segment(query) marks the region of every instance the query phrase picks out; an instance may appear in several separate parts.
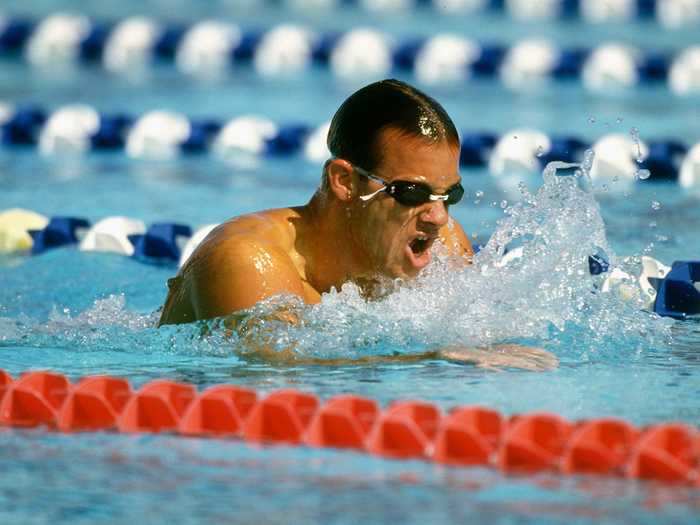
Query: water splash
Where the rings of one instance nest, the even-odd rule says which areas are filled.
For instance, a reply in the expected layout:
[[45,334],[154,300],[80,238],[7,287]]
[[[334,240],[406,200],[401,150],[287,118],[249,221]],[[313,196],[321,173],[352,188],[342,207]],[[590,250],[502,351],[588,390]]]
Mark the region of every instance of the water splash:
[[[597,253],[607,254],[613,264],[635,275],[639,258],[615,259],[607,242],[604,225],[597,202],[587,189],[590,185],[585,164],[550,163],[544,173],[544,184],[535,195],[524,190],[521,202],[507,207],[487,245],[477,254],[471,267],[464,267],[435,246],[433,263],[413,282],[393,282],[394,292],[376,301],[366,301],[357,287],[351,283],[324,295],[321,304],[309,307],[288,298],[272,298],[249,312],[250,317],[272,317],[281,309],[287,309],[300,321],[294,326],[279,320],[266,323],[255,333],[255,340],[279,351],[290,349],[302,355],[355,357],[370,354],[390,354],[418,352],[454,344],[483,345],[507,341],[530,341],[550,347],[573,343],[571,350],[582,354],[596,348],[630,348],[634,351],[665,342],[669,335],[669,323],[640,310],[641,301],[629,292],[635,284],[621,281],[607,294],[599,290],[605,276],[591,277],[588,267],[588,256]],[[617,293],[616,287],[625,287],[626,293]]]
[[22,314],[13,318],[0,317],[0,347],[21,346],[62,349],[83,353],[90,352],[112,352],[147,354],[162,352],[169,354],[194,355],[231,355],[230,345],[224,345],[224,334],[214,337],[202,337],[202,328],[196,325],[185,325],[156,328],[160,312],[140,313],[128,309],[124,293],[95,300],[93,306],[74,315],[68,308],[54,308],[45,322]]
[[603,253],[613,265],[632,275],[640,275],[640,257],[616,258],[608,244],[599,207],[593,196],[588,175],[593,153],[587,153],[582,164],[550,163],[543,173],[543,186],[534,194],[520,187],[521,201],[506,206],[487,245],[476,255],[470,267],[447,255],[439,244],[433,247],[434,262],[412,282],[386,282],[387,295],[369,302],[352,282],[324,295],[320,304],[309,306],[294,297],[273,297],[235,316],[239,324],[248,328],[238,334],[221,321],[156,328],[158,313],[138,313],[128,310],[123,294],[95,301],[92,308],[74,315],[70,310],[55,310],[45,322],[24,317],[0,318],[0,346],[33,346],[71,349],[80,352],[103,351],[178,354],[189,356],[229,356],[249,353],[258,342],[275,351],[290,350],[304,356],[353,358],[370,355],[410,354],[452,345],[485,345],[512,340],[544,346],[559,353],[568,352],[576,358],[607,353],[625,360],[635,352],[668,343],[671,322],[641,311],[642,300],[629,291],[638,288],[635,282],[622,279],[602,293],[603,276],[591,276],[588,269],[588,256]]

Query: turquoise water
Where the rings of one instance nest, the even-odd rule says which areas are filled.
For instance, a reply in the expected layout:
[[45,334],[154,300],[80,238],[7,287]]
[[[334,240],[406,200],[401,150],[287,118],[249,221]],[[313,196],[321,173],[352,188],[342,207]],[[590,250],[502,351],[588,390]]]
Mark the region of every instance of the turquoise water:
[[[15,375],[27,369],[53,369],[75,378],[103,372],[128,378],[136,386],[161,376],[205,386],[233,382],[266,392],[287,386],[313,392],[323,398],[350,391],[386,402],[402,398],[426,399],[444,408],[479,402],[508,414],[547,410],[572,419],[613,415],[640,425],[672,420],[700,424],[700,332],[696,323],[656,318],[612,294],[593,293],[601,282],[578,272],[591,250],[601,246],[619,267],[634,271],[643,253],[665,262],[700,258],[700,208],[697,196],[671,183],[640,182],[632,189],[583,191],[577,179],[524,178],[530,192],[513,196],[483,169],[463,172],[468,195],[452,213],[482,245],[494,234],[503,241],[517,228],[530,239],[525,263],[494,271],[492,244],[480,256],[475,269],[449,273],[439,264],[415,283],[376,303],[363,303],[351,287],[325,297],[318,307],[302,309],[304,329],[279,329],[281,340],[294,339],[301,353],[346,356],[420,351],[445,344],[507,340],[540,345],[560,357],[560,367],[553,372],[491,371],[439,361],[365,366],[279,366],[248,358],[240,344],[217,333],[204,339],[196,326],[155,328],[156,314],[176,267],[144,264],[121,256],[57,249],[36,257],[0,256],[0,367]],[[698,491],[625,481],[559,477],[509,478],[488,469],[443,469],[419,462],[398,462],[349,453],[277,447],[258,449],[234,442],[176,438],[170,436],[60,435],[41,432],[0,431],[0,523],[252,523],[441,523],[475,521],[506,523],[694,523],[697,518]],[[20,206],[49,215],[79,215],[94,221],[109,215],[127,215],[147,221],[176,221],[196,226],[259,209],[305,203],[318,184],[320,168],[299,158],[262,161],[246,170],[206,157],[157,162],[131,160],[120,154],[95,154],[80,158],[47,158],[29,150],[0,152],[0,210]],[[47,74],[10,60],[1,63],[0,100],[37,102],[49,107],[80,101],[106,111],[140,112],[165,107],[194,116],[228,117],[252,112],[280,121],[324,122],[360,82],[347,84],[320,70],[272,82],[245,70],[209,84],[186,78],[166,67],[135,83],[91,68]],[[524,125],[593,139],[605,133],[639,128],[642,139],[672,136],[691,144],[700,140],[698,100],[673,98],[664,89],[645,88],[611,96],[593,95],[576,86],[556,85],[521,96],[489,82],[429,90],[446,106],[460,129],[506,130]],[[641,45],[681,47],[692,42],[692,33],[670,33],[653,26],[603,27],[517,24],[489,16],[459,20],[425,14],[376,18],[373,25],[400,34],[450,29],[472,36],[505,39],[544,33],[563,43],[596,43],[614,34]],[[183,19],[227,15],[248,23],[272,24],[290,17],[321,28],[367,23],[366,15],[351,9],[342,19],[273,9],[256,12],[219,1],[205,10],[200,4],[163,1],[86,7],[80,2],[62,4],[107,17],[147,11],[166,19],[163,9],[176,9]],[[42,14],[56,8],[52,2],[29,2],[24,12]]]

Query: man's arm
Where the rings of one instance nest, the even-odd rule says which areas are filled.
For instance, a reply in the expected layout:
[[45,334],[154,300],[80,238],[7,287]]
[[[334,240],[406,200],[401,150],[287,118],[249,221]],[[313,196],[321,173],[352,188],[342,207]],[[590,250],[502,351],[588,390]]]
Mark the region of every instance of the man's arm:
[[219,245],[197,261],[188,271],[188,278],[193,308],[197,319],[206,319],[223,316],[251,307],[261,300],[274,295],[286,293],[304,297],[304,290],[302,281],[288,254],[275,245],[246,236],[234,236]]

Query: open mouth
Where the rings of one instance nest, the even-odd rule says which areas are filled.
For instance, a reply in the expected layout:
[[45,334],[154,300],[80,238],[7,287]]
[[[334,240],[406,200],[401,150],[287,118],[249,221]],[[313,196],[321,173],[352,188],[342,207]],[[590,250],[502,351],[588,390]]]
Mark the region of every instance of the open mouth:
[[417,255],[421,254],[429,248],[429,238],[425,237],[419,237],[411,241],[409,245],[413,253]]
[[435,239],[436,238],[424,235],[419,235],[408,243],[406,250],[407,256],[412,266],[416,269],[421,269],[429,264],[431,259],[430,249]]

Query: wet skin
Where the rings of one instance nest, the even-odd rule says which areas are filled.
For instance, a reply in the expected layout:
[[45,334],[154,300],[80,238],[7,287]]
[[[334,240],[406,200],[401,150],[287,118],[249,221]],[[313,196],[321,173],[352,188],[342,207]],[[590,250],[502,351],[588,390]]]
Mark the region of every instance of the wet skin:
[[[380,183],[367,180],[357,174],[350,163],[337,158],[326,165],[324,182],[306,206],[263,211],[234,218],[215,229],[197,249],[177,277],[169,282],[170,291],[159,324],[181,323],[222,316],[250,307],[262,299],[281,293],[295,294],[308,303],[319,303],[321,294],[348,281],[354,281],[371,293],[372,284],[379,276],[410,279],[430,262],[430,249],[438,237],[451,253],[464,256],[466,265],[472,253],[471,245],[459,224],[450,217],[443,201],[432,201],[416,207],[403,206],[383,191],[366,202],[358,197],[381,189]],[[441,194],[459,181],[459,147],[442,141],[436,143],[388,129],[382,133],[379,144],[384,157],[373,173],[387,181],[404,180],[428,184],[435,194]],[[414,253],[410,245],[418,238],[423,239],[419,253]]]
[[[377,283],[382,277],[412,279],[431,262],[430,248],[439,240],[451,254],[468,264],[474,251],[462,228],[449,214],[443,201],[433,201],[414,207],[402,205],[383,190],[367,201],[359,198],[376,192],[383,185],[362,177],[345,159],[333,159],[326,163],[321,186],[305,206],[268,210],[236,217],[214,229],[195,251],[176,277],[168,281],[169,291],[159,324],[183,323],[231,315],[273,295],[294,294],[309,304],[320,302],[322,294],[349,281],[356,283],[370,299]],[[443,194],[459,181],[459,145],[407,135],[390,128],[381,133],[379,143],[382,159],[372,172],[385,181],[403,180],[428,184],[434,194]],[[540,370],[556,367],[557,359],[545,351],[507,344],[494,353],[482,348],[456,347],[428,352],[420,356],[400,356],[397,360],[439,358],[486,367],[512,367]],[[301,358],[292,352],[275,352],[260,348],[260,356],[267,360],[299,362]],[[346,363],[341,359],[328,361],[323,364]]]

